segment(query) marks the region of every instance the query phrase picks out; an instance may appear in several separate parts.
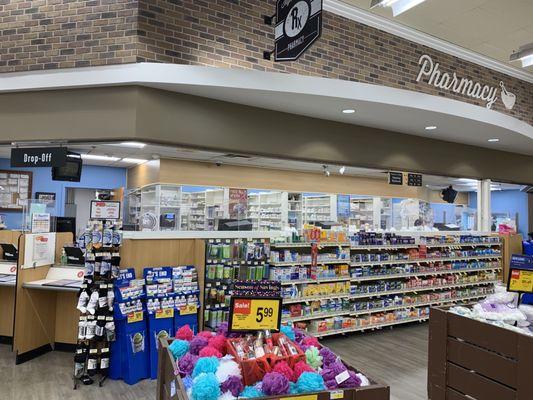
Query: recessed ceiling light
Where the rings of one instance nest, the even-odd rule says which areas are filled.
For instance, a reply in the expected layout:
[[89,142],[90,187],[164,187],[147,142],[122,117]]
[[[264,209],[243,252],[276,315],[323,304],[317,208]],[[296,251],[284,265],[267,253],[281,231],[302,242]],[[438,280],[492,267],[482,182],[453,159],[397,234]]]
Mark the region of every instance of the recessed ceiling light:
[[103,161],[117,161],[121,159],[118,157],[112,157],[103,155],[83,154],[81,156],[82,159],[90,160]]
[[488,139],[488,142],[499,142],[500,139],[496,138],[495,138]]
[[433,126],[434,125],[430,126],[426,126],[425,129],[426,130],[436,130],[437,128],[437,126]]
[[347,114],[352,114],[356,112],[355,109],[344,109],[343,108],[342,113]]
[[145,159],[129,158],[124,158],[120,161],[128,163],[132,163],[141,164],[146,162],[149,161]]
[[109,143],[106,145],[117,146],[134,148],[143,148],[147,145],[145,143],[130,141],[126,142],[116,143]]

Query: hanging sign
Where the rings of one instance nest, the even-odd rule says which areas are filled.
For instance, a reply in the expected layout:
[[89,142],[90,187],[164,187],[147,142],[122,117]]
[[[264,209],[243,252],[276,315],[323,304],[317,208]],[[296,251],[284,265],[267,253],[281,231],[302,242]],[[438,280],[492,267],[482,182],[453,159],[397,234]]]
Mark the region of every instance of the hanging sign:
[[407,180],[407,185],[410,186],[421,187],[423,182],[423,179],[422,174],[412,173],[408,173]]
[[292,61],[296,60],[320,37],[322,28],[322,0],[278,0],[276,4],[276,11],[277,23],[275,29],[275,42],[274,57],[275,61]]
[[120,201],[108,201],[92,200],[91,202],[90,219],[120,219]]
[[389,172],[389,184],[394,185],[403,185],[403,173],[401,172]]
[[500,96],[498,88],[463,77],[458,77],[455,72],[444,72],[440,70],[440,63],[434,62],[430,55],[424,54],[420,58],[418,63],[420,67],[416,80],[418,82],[424,78],[428,85],[441,89],[450,91],[454,93],[481,100],[486,102],[486,108],[490,110],[499,97],[507,110],[513,109],[516,101],[516,95],[507,91],[502,80],[499,84],[502,90]]
[[244,297],[234,296],[231,298],[229,318],[229,330],[233,332],[255,331],[264,330],[279,331],[281,322],[281,312],[282,298]]
[[67,155],[67,149],[63,147],[56,148],[48,147],[42,148],[11,148],[11,167],[60,167],[66,165]]

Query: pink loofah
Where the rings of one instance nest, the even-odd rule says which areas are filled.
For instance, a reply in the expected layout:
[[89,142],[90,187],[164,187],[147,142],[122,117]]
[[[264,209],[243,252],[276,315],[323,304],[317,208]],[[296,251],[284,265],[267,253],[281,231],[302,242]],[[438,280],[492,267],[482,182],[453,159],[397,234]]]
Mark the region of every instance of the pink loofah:
[[216,349],[224,355],[226,354],[226,338],[223,336],[218,335],[209,339],[209,346],[214,348]]
[[307,337],[303,339],[302,344],[306,346],[316,346],[314,347],[320,348],[320,345],[317,338],[315,337]]
[[311,372],[316,373],[316,372],[313,368],[308,365],[303,361],[299,361],[294,367],[294,371],[295,377],[297,380],[303,372]]
[[213,356],[221,359],[222,355],[219,350],[218,350],[215,348],[210,346],[206,346],[199,351],[199,356],[202,357],[211,357]]
[[272,371],[280,373],[285,376],[292,382],[296,382],[297,379],[296,379],[294,371],[292,370],[286,361],[280,361],[282,362],[278,362],[274,367]]
[[209,331],[202,331],[197,334],[197,337],[202,337],[208,340],[212,338],[213,337],[213,333]]
[[189,341],[193,339],[194,334],[192,330],[189,326],[190,325],[185,325],[181,327],[180,327],[177,332],[175,337],[178,339],[183,340]]

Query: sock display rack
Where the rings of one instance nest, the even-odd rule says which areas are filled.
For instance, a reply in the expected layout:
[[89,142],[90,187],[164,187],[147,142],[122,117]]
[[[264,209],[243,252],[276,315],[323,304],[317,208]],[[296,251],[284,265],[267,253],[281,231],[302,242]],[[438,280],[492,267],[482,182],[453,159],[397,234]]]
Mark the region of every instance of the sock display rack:
[[273,243],[270,258],[269,279],[281,281],[283,301],[282,322],[291,322],[312,334],[319,337],[343,333],[370,330],[405,323],[428,320],[431,306],[474,302],[492,293],[501,267],[501,244],[498,236],[467,235],[425,236],[415,237],[364,232],[351,236],[349,242],[311,243]]

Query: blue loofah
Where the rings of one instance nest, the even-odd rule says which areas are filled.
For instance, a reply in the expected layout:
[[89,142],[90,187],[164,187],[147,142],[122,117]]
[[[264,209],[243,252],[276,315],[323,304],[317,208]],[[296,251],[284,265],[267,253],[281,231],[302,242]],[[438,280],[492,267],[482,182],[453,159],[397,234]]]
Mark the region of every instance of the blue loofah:
[[219,365],[219,360],[215,357],[203,357],[199,358],[193,370],[192,377],[195,378],[202,373],[215,373]]
[[186,390],[188,390],[192,388],[193,383],[193,379],[189,376],[184,376],[186,377],[182,378],[182,381]]
[[200,373],[193,381],[191,395],[193,400],[217,400],[221,393],[218,381],[214,373]]
[[239,396],[239,398],[251,398],[264,397],[264,393],[252,386],[246,386],[242,392]]
[[289,388],[290,386],[289,394],[298,394],[298,388],[297,384],[293,382],[289,382]]
[[282,324],[280,331],[284,334],[292,341],[296,340],[295,339],[295,333],[293,328],[289,326],[283,326]]
[[189,342],[188,342],[184,340],[175,340],[170,344],[169,348],[173,355],[175,359],[178,359],[183,356],[188,352],[189,348]]
[[323,391],[325,387],[323,378],[320,374],[312,372],[303,372],[298,379],[296,384],[299,393]]

